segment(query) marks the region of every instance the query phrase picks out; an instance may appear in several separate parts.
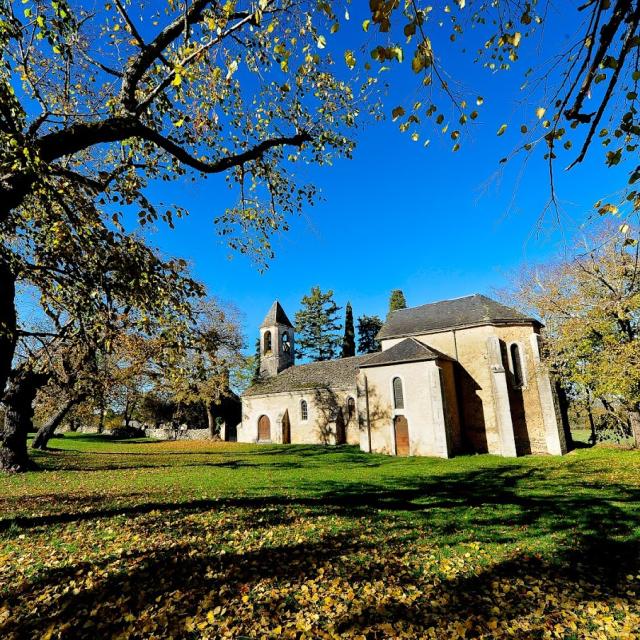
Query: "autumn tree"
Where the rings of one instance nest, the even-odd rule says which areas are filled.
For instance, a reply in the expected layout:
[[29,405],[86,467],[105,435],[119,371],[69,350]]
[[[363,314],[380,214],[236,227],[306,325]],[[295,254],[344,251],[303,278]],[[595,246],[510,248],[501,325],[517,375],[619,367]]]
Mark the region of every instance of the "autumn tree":
[[96,389],[97,374],[98,370],[96,352],[85,348],[82,342],[74,343],[62,342],[51,362],[49,369],[50,376],[47,385],[39,390],[35,399],[34,413],[38,412],[42,417],[42,421],[32,442],[32,448],[45,450],[49,441],[56,431],[73,409],[89,397]]
[[[170,2],[151,7],[117,0],[97,10],[63,0],[53,3],[40,0],[19,4],[5,0],[0,3],[0,224],[3,239],[0,251],[0,391],[6,387],[20,332],[15,295],[18,280],[39,288],[41,279],[55,280],[56,264],[75,266],[75,256],[67,252],[68,238],[75,238],[89,256],[94,253],[93,225],[122,234],[124,217],[133,212],[142,225],[161,219],[170,225],[185,212],[176,206],[158,206],[144,194],[153,180],[185,180],[223,172],[238,189],[238,207],[218,214],[217,223],[232,248],[270,256],[269,234],[286,226],[285,216],[298,210],[315,195],[315,187],[294,182],[292,168],[300,161],[323,163],[354,148],[345,131],[354,126],[360,111],[352,87],[333,73],[331,55],[323,50],[321,34],[330,31],[333,11],[308,11],[306,4],[280,0],[225,2],[195,0],[186,5]],[[24,246],[36,260],[22,259]],[[46,283],[42,299],[48,303]]]
[[355,356],[355,352],[356,348],[355,343],[355,333],[352,307],[350,302],[347,302],[345,313],[344,335],[343,336],[341,358],[350,357]]
[[[583,162],[595,141],[604,149],[604,164],[609,167],[629,161],[629,180],[618,202],[600,202],[598,208],[604,213],[615,213],[623,207],[631,211],[640,210],[640,166],[637,159],[640,125],[638,106],[640,74],[638,63],[638,41],[640,37],[640,0],[591,0],[573,5],[565,3],[560,10],[548,0],[520,0],[485,3],[462,0],[442,4],[416,0],[405,3],[370,0],[370,17],[363,24],[363,30],[396,35],[394,42],[381,42],[371,52],[373,69],[392,66],[408,59],[423,88],[418,100],[387,106],[393,120],[417,142],[424,133],[436,132],[450,139],[454,153],[460,149],[467,128],[477,121],[486,96],[471,93],[447,66],[447,48],[458,42],[464,56],[474,52],[474,60],[492,73],[508,72],[521,73],[521,101],[531,107],[524,121],[510,122],[507,115],[495,133],[501,137],[514,123],[522,136],[521,143],[504,153],[501,164],[523,155],[537,154],[547,165],[550,182],[550,204],[558,208],[554,176],[557,162],[570,169]],[[550,46],[543,36],[561,20],[569,37],[558,39]],[[545,63],[517,67],[521,56],[540,58],[540,51],[544,52]],[[436,38],[436,33],[443,30],[449,34],[449,39]]]
[[246,370],[246,363],[241,351],[244,345],[240,328],[239,313],[233,306],[212,298],[198,302],[194,312],[194,322],[183,357],[165,372],[166,385],[171,389],[173,398],[177,403],[190,405],[199,404],[205,409],[209,431],[212,438],[218,436],[215,415],[215,407],[231,394],[230,384],[234,369]]
[[295,314],[296,336],[296,356],[300,358],[308,358],[314,361],[331,360],[337,356],[342,340],[340,333],[342,328],[338,319],[338,313],[340,309],[335,302],[333,296],[333,291],[322,292],[319,286],[313,286],[309,295],[304,295],[301,301],[301,309]]
[[[55,249],[48,246],[24,243],[14,257],[14,265],[25,265],[24,269],[16,270],[22,290],[28,292],[27,285],[34,287],[40,294],[40,315],[24,315],[15,326],[15,361],[9,375],[10,382],[2,400],[11,410],[6,412],[0,443],[0,468],[13,471],[25,470],[29,464],[26,447],[27,432],[32,428],[33,403],[41,388],[55,378],[58,384],[65,384],[57,374],[60,368],[56,363],[66,353],[89,354],[93,352],[109,352],[117,335],[126,327],[177,345],[183,340],[190,318],[192,300],[201,293],[200,286],[184,272],[185,264],[181,261],[165,261],[131,234],[110,231],[96,219],[93,226],[80,236],[68,233],[58,239],[58,245],[64,244],[66,253],[74,258],[72,262],[64,263],[57,260]],[[91,236],[93,251],[89,254],[84,250],[83,237]],[[67,382],[77,377],[72,374]]]
[[397,310],[406,308],[407,306],[406,300],[403,291],[399,289],[391,290],[389,302],[389,313]]
[[545,324],[546,363],[556,375],[567,382],[590,407],[595,400],[602,404],[609,417],[626,427],[634,438],[636,446],[640,446],[640,273],[638,232],[625,225],[624,235],[617,235],[606,227],[580,243],[571,257],[549,266],[525,269],[519,278],[516,293],[524,306],[538,315]]
[[358,353],[365,354],[377,352],[381,350],[381,346],[376,337],[383,325],[383,321],[377,316],[371,316],[363,315],[358,318]]

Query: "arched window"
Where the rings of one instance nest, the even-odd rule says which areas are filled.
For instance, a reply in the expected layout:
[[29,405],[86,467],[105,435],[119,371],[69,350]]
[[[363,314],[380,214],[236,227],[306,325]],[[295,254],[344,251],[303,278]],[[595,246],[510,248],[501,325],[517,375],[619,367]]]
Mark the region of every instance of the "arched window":
[[288,332],[284,331],[281,338],[282,350],[284,353],[288,353],[290,350],[290,344]]
[[301,420],[304,421],[308,420],[308,405],[306,400],[301,400],[300,405],[300,412]]
[[265,354],[271,352],[272,348],[272,338],[271,333],[270,331],[266,331],[264,335],[264,347],[263,351]]
[[402,380],[397,377],[393,379],[393,391],[394,409],[404,409],[404,402]]
[[524,380],[520,350],[518,344],[513,343],[510,347],[510,351],[513,377],[513,384],[515,388],[522,388],[524,385]]
[[356,409],[355,400],[353,397],[349,397],[347,402],[348,414],[348,419],[350,420],[354,418],[356,413]]

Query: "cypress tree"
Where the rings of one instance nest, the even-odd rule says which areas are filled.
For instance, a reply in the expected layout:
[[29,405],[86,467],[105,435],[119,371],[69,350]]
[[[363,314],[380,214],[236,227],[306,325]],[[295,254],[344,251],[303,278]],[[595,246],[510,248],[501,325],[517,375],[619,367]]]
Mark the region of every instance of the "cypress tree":
[[346,306],[345,318],[344,335],[342,345],[342,358],[355,356],[355,333],[353,315],[352,307],[349,301]]
[[257,383],[260,379],[261,352],[261,342],[259,337],[256,341],[254,360],[254,369],[252,377],[252,383]]
[[332,289],[324,294],[317,285],[311,289],[311,294],[303,296],[301,302],[302,308],[295,314],[296,334],[296,356],[302,358],[308,358],[313,361],[320,361],[334,359],[338,353],[342,339],[340,333],[342,328],[337,318],[340,309],[334,301]]
[[407,306],[406,300],[403,291],[399,289],[396,289],[391,291],[389,303],[389,312],[395,311],[397,310],[406,308]]

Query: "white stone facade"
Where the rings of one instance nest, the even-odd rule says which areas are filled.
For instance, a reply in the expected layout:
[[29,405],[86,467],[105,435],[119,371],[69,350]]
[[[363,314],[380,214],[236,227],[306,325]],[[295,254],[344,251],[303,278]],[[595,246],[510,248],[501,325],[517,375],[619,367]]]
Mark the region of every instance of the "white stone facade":
[[[242,422],[238,430],[238,442],[260,442],[258,424],[264,415],[269,422],[269,437],[262,440],[274,443],[311,444],[359,444],[362,450],[390,454],[448,457],[464,452],[491,453],[508,457],[529,454],[566,454],[566,443],[553,386],[539,356],[539,323],[481,295],[392,313],[380,334],[382,353],[327,362],[293,366],[293,356],[283,368],[282,354],[274,351],[275,359],[265,366],[262,380],[246,392],[242,399]],[[261,327],[261,340],[267,330],[280,337],[285,330],[293,346],[293,329],[276,302]]]

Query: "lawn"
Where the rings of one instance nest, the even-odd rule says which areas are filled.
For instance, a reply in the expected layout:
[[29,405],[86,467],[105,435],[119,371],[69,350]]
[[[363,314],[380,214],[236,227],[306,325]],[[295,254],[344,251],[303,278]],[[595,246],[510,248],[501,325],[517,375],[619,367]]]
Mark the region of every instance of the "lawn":
[[52,451],[37,456],[41,471],[3,478],[0,488],[0,638],[397,638],[640,638],[640,453],[609,448],[580,449],[563,458],[535,457],[511,460],[490,456],[473,456],[444,460],[367,455],[352,447],[262,446],[222,443],[131,441],[118,443],[98,436],[70,435],[51,441]]

